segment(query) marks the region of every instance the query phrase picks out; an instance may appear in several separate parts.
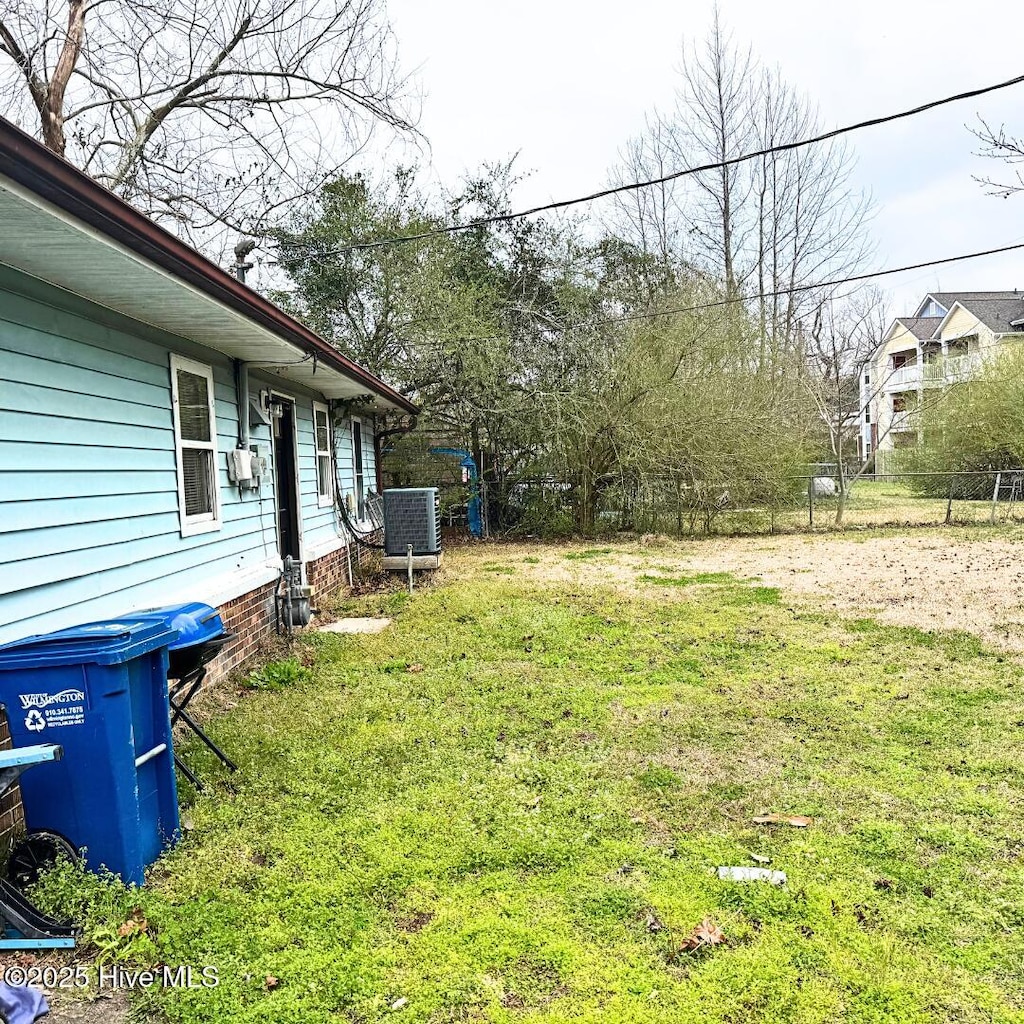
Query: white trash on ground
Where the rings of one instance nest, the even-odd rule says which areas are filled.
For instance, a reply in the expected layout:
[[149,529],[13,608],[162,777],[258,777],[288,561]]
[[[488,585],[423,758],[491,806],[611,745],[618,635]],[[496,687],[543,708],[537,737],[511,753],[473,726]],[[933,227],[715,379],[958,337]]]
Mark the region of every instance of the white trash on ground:
[[389,618],[381,618],[355,617],[342,619],[318,627],[318,631],[334,633],[351,634],[358,634],[377,633],[388,627],[393,621]]
[[722,880],[737,881],[764,881],[774,885],[780,886],[786,883],[787,879],[785,872],[758,867],[740,866],[720,866],[717,870],[718,878]]

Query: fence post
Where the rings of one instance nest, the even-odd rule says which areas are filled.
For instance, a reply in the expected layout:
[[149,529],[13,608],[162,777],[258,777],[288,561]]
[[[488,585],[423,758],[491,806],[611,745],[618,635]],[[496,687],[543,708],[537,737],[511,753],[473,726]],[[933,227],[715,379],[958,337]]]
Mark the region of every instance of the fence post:
[[813,487],[814,481],[814,476],[808,479],[808,497],[809,519],[809,527],[813,529],[814,521]]
[[945,521],[945,525],[950,525],[951,521],[951,515],[954,491],[954,486],[956,475],[951,473]]
[[996,478],[993,492],[990,516],[990,524],[995,524],[996,518],[996,509],[1001,477],[1001,472],[996,472]]

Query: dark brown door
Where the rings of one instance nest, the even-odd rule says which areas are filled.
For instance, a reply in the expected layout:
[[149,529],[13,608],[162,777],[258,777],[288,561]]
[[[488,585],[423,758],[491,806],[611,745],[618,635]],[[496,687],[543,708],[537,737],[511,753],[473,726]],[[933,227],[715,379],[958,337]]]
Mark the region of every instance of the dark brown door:
[[299,539],[299,510],[297,506],[298,496],[295,449],[295,407],[293,402],[277,398],[273,401],[280,410],[280,415],[275,415],[273,419],[275,482],[278,511],[278,528],[279,548],[282,559],[289,554],[296,560],[300,558]]

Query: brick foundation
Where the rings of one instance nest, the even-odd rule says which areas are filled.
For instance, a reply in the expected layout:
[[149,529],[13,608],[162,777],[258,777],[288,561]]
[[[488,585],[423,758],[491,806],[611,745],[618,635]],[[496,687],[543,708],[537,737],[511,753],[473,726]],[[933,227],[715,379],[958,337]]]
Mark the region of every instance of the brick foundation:
[[307,564],[307,582],[314,589],[313,604],[316,608],[318,598],[335,594],[349,586],[347,546]]
[[[237,635],[237,639],[208,665],[206,682],[213,682],[223,678],[256,654],[261,644],[275,634],[275,594],[279,585],[274,581],[220,605],[219,610],[226,630]],[[347,549],[343,547],[306,564],[307,583],[314,589],[313,606],[319,600],[349,588]]]
[[278,586],[276,582],[271,582],[220,605],[219,609],[226,631],[236,634],[236,640],[208,665],[206,682],[212,682],[224,677],[255,654],[261,644],[275,634],[275,596]]
[[[19,784],[15,783],[0,798],[0,858],[5,858],[14,838],[25,831],[24,814]],[[13,747],[6,710],[0,709],[0,749],[7,750]]]

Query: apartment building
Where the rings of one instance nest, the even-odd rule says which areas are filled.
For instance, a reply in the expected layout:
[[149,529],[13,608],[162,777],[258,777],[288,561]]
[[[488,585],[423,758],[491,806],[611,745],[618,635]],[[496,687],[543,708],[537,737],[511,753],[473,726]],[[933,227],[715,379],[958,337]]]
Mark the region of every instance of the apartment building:
[[919,411],[927,391],[960,382],[975,374],[982,363],[1005,344],[1024,338],[1024,291],[933,292],[925,295],[912,316],[895,318],[861,376],[862,419],[858,450],[862,459],[874,455],[878,472],[889,472],[893,465],[892,451],[917,445],[921,441]]

